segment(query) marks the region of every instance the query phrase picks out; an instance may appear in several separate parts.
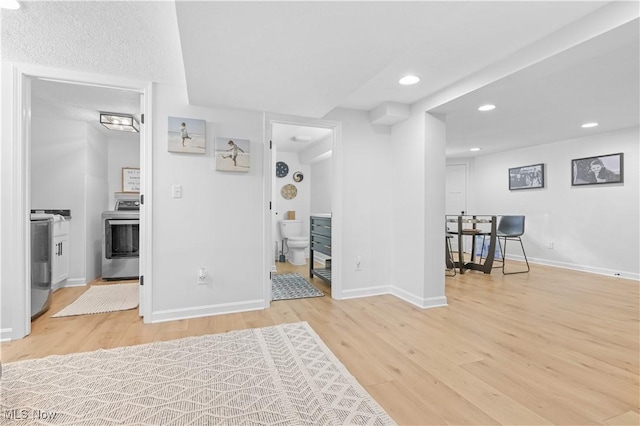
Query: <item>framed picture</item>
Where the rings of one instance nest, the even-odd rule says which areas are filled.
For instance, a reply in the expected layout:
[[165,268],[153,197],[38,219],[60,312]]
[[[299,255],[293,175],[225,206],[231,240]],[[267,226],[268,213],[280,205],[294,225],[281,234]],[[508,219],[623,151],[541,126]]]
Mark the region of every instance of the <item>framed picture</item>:
[[544,188],[544,164],[537,164],[533,165],[511,168],[509,170],[509,190],[533,189],[536,188]]
[[168,152],[183,153],[206,154],[206,120],[183,118],[170,116],[168,119]]
[[140,168],[126,168],[122,168],[122,192],[136,193],[140,192]]
[[593,157],[589,157],[571,160],[572,174],[572,186],[601,184],[614,183],[623,183],[623,153],[612,154]]
[[221,171],[244,172],[249,172],[250,168],[250,141],[245,139],[221,137],[217,137],[215,143],[216,170]]

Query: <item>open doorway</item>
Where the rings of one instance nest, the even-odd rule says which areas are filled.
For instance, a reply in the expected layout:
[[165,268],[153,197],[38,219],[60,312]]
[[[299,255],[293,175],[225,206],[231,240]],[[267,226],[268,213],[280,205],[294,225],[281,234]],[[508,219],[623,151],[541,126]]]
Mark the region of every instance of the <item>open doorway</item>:
[[[271,228],[273,251],[271,270],[273,274],[273,300],[278,300],[281,296],[281,281],[286,280],[287,286],[293,286],[297,281],[301,289],[292,290],[311,297],[319,291],[330,297],[332,293],[333,254],[331,248],[331,226],[333,207],[333,154],[335,131],[333,127],[284,122],[272,122],[271,131],[271,160],[272,166],[271,195],[272,203]],[[311,285],[302,282],[302,278]],[[321,228],[318,221],[322,221]]]
[[[10,88],[11,97],[17,117],[10,142],[14,155],[14,161],[9,172],[18,178],[12,181],[8,189],[15,196],[7,207],[10,212],[12,231],[9,237],[16,252],[15,261],[7,274],[10,278],[7,290],[14,295],[15,302],[5,311],[4,317],[13,326],[3,330],[2,338],[8,340],[19,339],[31,333],[31,283],[32,261],[30,230],[31,210],[67,210],[66,206],[50,204],[38,206],[32,205],[32,183],[35,173],[40,173],[37,165],[33,164],[31,156],[34,134],[33,120],[58,120],[37,111],[46,100],[33,96],[33,89],[38,90],[40,84],[58,83],[68,85],[62,87],[62,91],[74,92],[69,88],[77,86],[98,89],[117,90],[134,93],[140,117],[151,108],[151,83],[72,72],[24,65],[14,67],[15,78]],[[144,177],[151,174],[151,134],[141,125],[139,140],[139,157],[140,195],[151,191],[151,182]],[[140,212],[140,253],[140,274],[149,270],[151,252],[145,249],[151,246],[150,224],[143,224],[150,213],[151,204],[147,202]],[[83,194],[96,194],[91,191],[94,169],[86,166],[83,174],[69,181],[72,186],[81,185]],[[150,313],[151,307],[145,300],[150,300],[151,286],[139,290],[139,314],[144,317]],[[48,155],[41,155],[40,165],[50,165],[62,151],[49,146]],[[80,121],[81,110],[72,108],[64,123]],[[94,206],[93,200],[85,197],[81,208],[77,212],[103,208]],[[54,104],[66,94],[49,94],[50,101]],[[96,257],[82,260],[84,268],[93,261],[95,269]],[[72,188],[58,185],[56,191],[66,191]],[[51,138],[59,137],[57,130],[51,130]],[[48,173],[43,173],[52,180],[58,177]],[[85,140],[89,131],[84,123]],[[151,120],[147,119],[145,124],[151,128]],[[65,251],[63,243],[61,252],[71,254]],[[66,141],[72,140],[67,133]],[[80,281],[71,282],[81,286]],[[77,130],[82,126],[72,127]]]

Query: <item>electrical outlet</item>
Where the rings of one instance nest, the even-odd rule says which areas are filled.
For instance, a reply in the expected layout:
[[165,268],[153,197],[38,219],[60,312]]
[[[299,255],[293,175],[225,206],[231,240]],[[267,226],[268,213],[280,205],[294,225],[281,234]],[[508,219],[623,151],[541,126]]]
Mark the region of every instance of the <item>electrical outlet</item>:
[[549,241],[547,245],[548,249],[553,249],[554,247],[554,243],[553,241]]
[[197,280],[197,284],[200,285],[206,285],[207,283],[207,272],[206,268],[202,267],[198,269]]
[[182,186],[180,185],[172,185],[172,197],[175,198],[182,198]]
[[361,271],[361,257],[359,256],[357,256],[355,260],[355,270],[357,271]]

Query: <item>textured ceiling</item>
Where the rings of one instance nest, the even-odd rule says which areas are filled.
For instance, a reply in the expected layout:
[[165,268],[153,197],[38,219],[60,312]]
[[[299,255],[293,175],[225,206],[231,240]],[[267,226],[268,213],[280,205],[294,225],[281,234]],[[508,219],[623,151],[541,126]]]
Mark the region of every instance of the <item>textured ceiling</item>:
[[[433,111],[447,114],[447,156],[469,156],[468,146],[483,146],[480,154],[585,135],[574,123],[593,120],[601,123],[591,133],[638,125],[638,24],[639,2],[551,1],[359,2],[274,2],[170,1],[24,1],[20,11],[0,11],[2,60],[7,60],[182,86],[186,86],[191,104],[255,110],[316,118],[336,107],[370,110],[387,101],[409,104],[427,98]],[[138,101],[124,93],[38,83],[34,87],[34,113],[42,117],[93,117],[99,109],[124,112]],[[400,87],[396,80],[407,73],[419,74],[423,80],[416,86]],[[492,114],[478,115],[477,105],[489,101],[499,106]]]

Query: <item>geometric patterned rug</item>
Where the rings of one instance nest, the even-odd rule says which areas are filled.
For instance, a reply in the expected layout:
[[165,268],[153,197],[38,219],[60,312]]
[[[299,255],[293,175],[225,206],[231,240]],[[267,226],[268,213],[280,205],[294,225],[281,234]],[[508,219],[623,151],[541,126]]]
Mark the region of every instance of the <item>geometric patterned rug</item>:
[[125,284],[101,285],[92,286],[73,302],[51,317],[58,317],[100,313],[127,310],[133,309],[139,305],[139,283]]
[[306,322],[301,322],[264,328],[243,330],[119,348],[21,361],[4,364],[0,385],[0,409],[3,414],[0,420],[25,420],[30,424],[107,425],[335,425],[351,424],[390,425],[396,424],[344,367]]
[[325,295],[300,275],[296,273],[289,273],[285,274],[274,274],[272,277],[272,301],[279,300],[320,297]]

